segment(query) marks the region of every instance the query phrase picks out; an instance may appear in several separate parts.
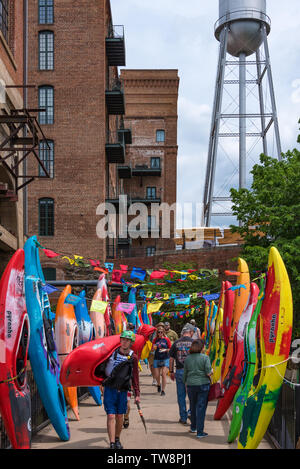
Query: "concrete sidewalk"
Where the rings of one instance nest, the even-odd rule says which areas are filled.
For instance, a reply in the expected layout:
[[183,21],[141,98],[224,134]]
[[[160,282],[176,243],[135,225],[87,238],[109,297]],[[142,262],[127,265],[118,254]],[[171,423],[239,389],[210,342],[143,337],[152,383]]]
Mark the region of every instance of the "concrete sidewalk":
[[[229,445],[227,439],[230,423],[229,414],[225,415],[221,421],[214,421],[215,402],[209,403],[206,415],[205,430],[209,436],[199,441],[194,434],[189,433],[189,426],[184,426],[178,423],[179,418],[176,394],[176,385],[168,379],[166,391],[166,396],[160,396],[156,387],[152,385],[152,378],[144,364],[143,370],[140,374],[141,396],[141,406],[147,427],[147,435],[132,398],[131,403],[130,424],[128,429],[123,429],[120,439],[125,449],[233,449],[237,447],[236,443]],[[51,424],[34,436],[31,449],[108,449],[109,443],[106,427],[106,415],[103,407],[96,406],[93,400],[90,396],[79,404],[80,421],[75,420],[72,411],[68,411],[71,439],[67,442],[60,441]],[[272,449],[267,441],[263,440],[258,449]]]

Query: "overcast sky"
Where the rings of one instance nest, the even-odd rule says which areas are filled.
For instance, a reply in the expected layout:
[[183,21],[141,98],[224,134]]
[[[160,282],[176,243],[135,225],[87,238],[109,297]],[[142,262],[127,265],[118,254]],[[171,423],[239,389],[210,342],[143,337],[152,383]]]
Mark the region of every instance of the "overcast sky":
[[[202,203],[211,117],[216,75],[219,43],[214,36],[214,24],[218,17],[218,0],[202,1],[194,0],[111,0],[113,23],[125,25],[126,68],[159,69],[177,69],[180,78],[178,108],[178,168],[177,199],[178,203]],[[267,12],[272,22],[271,32],[268,37],[282,146],[284,152],[297,146],[298,122],[300,115],[300,44],[299,37],[300,25],[299,0],[267,0]],[[221,184],[221,179],[232,174],[235,166],[225,156],[224,161],[217,162],[217,167],[222,174],[216,177],[216,184]],[[191,226],[195,221],[195,216],[185,217],[184,226]],[[275,145],[270,145],[269,154],[275,157]],[[223,218],[222,224],[229,223]],[[255,162],[254,156],[249,161]],[[257,159],[260,152],[257,148]],[[177,225],[182,226],[179,219]]]

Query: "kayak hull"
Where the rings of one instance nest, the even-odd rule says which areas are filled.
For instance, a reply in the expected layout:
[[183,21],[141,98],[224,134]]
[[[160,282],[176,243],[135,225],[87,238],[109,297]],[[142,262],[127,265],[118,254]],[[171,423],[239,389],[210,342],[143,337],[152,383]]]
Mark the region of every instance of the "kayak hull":
[[24,251],[20,249],[12,256],[0,280],[0,411],[6,432],[14,449],[29,449],[31,445],[31,397],[27,377],[27,360],[30,335],[30,326],[26,308],[24,290]]

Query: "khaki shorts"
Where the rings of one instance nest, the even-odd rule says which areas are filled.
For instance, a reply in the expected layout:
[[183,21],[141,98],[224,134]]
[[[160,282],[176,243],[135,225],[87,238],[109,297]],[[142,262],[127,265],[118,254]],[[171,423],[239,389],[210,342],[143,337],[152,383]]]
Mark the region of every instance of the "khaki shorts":
[[150,353],[148,357],[148,361],[149,365],[151,365],[152,367],[154,360],[154,354],[152,353]]

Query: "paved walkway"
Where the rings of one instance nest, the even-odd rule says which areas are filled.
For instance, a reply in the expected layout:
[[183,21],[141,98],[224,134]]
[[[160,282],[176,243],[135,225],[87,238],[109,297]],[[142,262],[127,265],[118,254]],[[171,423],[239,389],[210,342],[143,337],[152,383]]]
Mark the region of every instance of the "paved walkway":
[[[237,447],[236,443],[228,445],[227,438],[230,422],[229,414],[225,415],[221,421],[214,421],[213,416],[216,403],[209,403],[206,416],[205,430],[209,436],[199,441],[194,434],[189,433],[189,426],[184,426],[178,423],[179,418],[175,384],[169,380],[166,390],[166,396],[159,396],[156,387],[152,386],[152,378],[144,365],[140,375],[141,393],[141,405],[147,428],[147,435],[132,398],[131,404],[130,423],[129,429],[123,429],[121,436],[121,441],[125,449],[232,449]],[[89,397],[80,402],[80,421],[75,420],[72,411],[68,411],[71,437],[68,442],[60,441],[51,424],[47,426],[33,438],[32,449],[107,449],[109,444],[106,428],[106,415],[103,407],[97,407],[92,398]],[[263,440],[258,449],[270,449],[271,447],[267,441]]]

